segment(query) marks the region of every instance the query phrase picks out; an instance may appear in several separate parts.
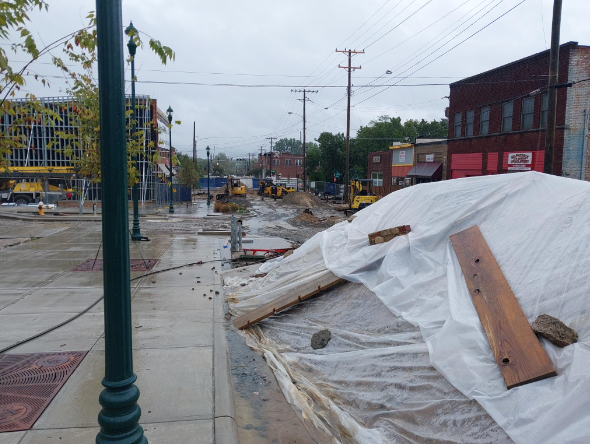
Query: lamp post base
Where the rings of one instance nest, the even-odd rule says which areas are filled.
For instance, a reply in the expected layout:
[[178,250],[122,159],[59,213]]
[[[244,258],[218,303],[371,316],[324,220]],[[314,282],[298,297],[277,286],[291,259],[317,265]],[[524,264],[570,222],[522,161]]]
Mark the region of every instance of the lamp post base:
[[174,207],[171,203],[169,207],[169,213],[173,213],[175,212]]

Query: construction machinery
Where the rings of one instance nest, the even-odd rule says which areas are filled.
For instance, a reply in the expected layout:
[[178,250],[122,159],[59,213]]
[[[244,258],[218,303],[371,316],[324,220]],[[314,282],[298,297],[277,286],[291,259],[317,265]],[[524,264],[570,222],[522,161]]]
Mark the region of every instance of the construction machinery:
[[246,197],[246,186],[241,184],[240,180],[236,178],[232,178],[228,176],[227,178],[226,185],[222,188],[223,192],[216,195],[216,200],[221,200],[229,196],[233,196]]
[[372,191],[372,186],[373,182],[372,179],[354,179],[350,181],[349,205],[349,209],[345,210],[345,214],[352,214],[376,202],[377,198],[375,194]]
[[16,205],[27,205],[35,202],[39,199],[43,199],[47,203],[63,200],[73,196],[73,191],[69,185],[68,179],[74,172],[73,168],[67,167],[11,167],[8,173],[4,173],[0,179],[0,199],[2,203],[12,203]]

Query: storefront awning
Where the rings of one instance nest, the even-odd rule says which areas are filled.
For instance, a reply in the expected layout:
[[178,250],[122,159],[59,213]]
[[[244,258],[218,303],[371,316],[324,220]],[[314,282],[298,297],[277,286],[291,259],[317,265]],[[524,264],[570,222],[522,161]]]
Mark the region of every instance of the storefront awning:
[[412,176],[419,177],[426,177],[434,179],[442,179],[442,163],[430,162],[424,163],[418,163],[409,171],[407,175],[408,177]]
[[[170,171],[167,164],[163,163],[157,163],[158,169],[158,170],[157,174],[161,174],[165,176],[169,176],[170,175]],[[174,169],[172,175],[175,176],[176,176],[176,171],[175,173]]]

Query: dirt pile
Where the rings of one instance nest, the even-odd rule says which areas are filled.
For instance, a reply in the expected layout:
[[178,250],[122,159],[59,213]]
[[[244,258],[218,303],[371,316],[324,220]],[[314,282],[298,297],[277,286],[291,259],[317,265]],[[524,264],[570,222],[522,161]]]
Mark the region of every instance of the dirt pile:
[[283,197],[283,202],[284,204],[300,206],[310,208],[319,207],[324,205],[322,201],[315,195],[303,192],[294,192],[288,194]]
[[311,211],[304,211],[295,217],[287,221],[295,226],[306,226],[321,227],[328,228],[341,221],[342,219],[336,216],[333,216],[325,218],[319,218],[313,215]]
[[230,203],[235,204],[243,208],[250,208],[252,205],[249,200],[245,197],[233,196],[227,196],[223,198],[215,201],[228,204]]

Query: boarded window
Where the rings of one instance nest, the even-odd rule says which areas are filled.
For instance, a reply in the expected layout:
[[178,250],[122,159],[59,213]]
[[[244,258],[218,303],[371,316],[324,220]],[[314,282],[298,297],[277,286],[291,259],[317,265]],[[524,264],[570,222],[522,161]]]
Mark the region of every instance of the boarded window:
[[543,94],[541,97],[541,113],[540,124],[541,128],[545,128],[547,124],[548,99],[548,94]]
[[513,104],[512,100],[511,102],[507,102],[503,104],[502,111],[503,109],[502,122],[502,132],[507,132],[512,131]]
[[490,108],[488,107],[483,107],[481,108],[480,117],[480,135],[485,135],[489,133]]
[[531,129],[533,126],[534,99],[535,97],[527,97],[522,100],[522,118],[521,129],[524,130]]
[[474,111],[472,110],[468,110],[470,111],[466,111],[466,137],[474,136],[473,135],[474,115]]
[[383,186],[383,173],[381,172],[373,172],[372,174],[371,172],[372,185],[375,186]]
[[460,138],[461,136],[461,125],[462,113],[455,113],[454,118],[454,137],[456,138]]

